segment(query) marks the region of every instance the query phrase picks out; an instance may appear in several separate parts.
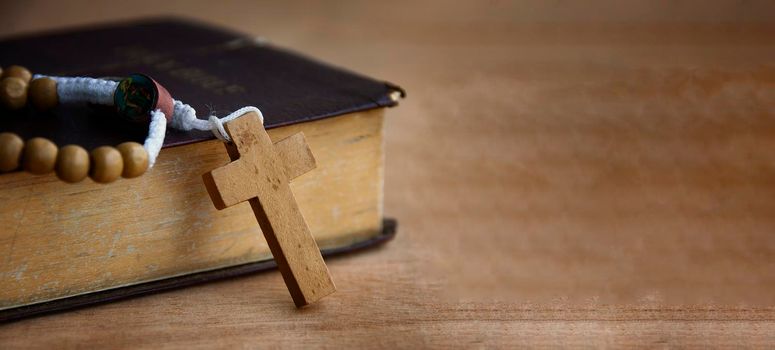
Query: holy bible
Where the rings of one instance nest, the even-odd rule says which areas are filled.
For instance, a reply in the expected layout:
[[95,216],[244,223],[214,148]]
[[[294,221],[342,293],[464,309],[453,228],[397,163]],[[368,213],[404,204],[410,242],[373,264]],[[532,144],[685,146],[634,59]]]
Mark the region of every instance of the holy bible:
[[[0,66],[25,65],[35,73],[60,76],[122,77],[135,72],[149,75],[165,86],[175,98],[194,106],[200,118],[212,113],[221,116],[246,105],[259,106],[265,117],[265,125],[273,142],[302,131],[317,161],[317,168],[291,181],[291,190],[324,256],[380,244],[395,235],[395,221],[383,218],[383,130],[385,107],[395,106],[404,93],[399,87],[327,65],[273,46],[255,38],[193,22],[175,19],[162,19],[45,33],[0,41]],[[0,321],[273,268],[272,257],[248,202],[220,211],[215,208],[202,181],[202,175],[231,161],[221,142],[205,131],[182,132],[168,127],[165,144],[154,167],[141,177],[121,180],[105,185],[86,180],[76,184],[63,183],[53,174],[37,176],[20,171],[0,175]],[[112,110],[92,105],[67,106],[43,114],[30,110],[1,112],[0,132],[13,131],[24,138],[45,137],[59,145],[78,144],[88,149],[130,141],[142,142],[148,127],[120,121]]]

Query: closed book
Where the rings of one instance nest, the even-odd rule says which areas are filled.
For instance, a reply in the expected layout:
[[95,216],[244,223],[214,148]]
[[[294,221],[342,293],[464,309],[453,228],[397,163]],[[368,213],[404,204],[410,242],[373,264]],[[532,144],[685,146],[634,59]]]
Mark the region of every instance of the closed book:
[[[0,41],[0,66],[21,64],[37,74],[118,78],[134,73],[148,74],[168,89],[175,99],[189,103],[203,119],[212,113],[221,116],[247,105],[261,108],[270,137],[275,141],[302,131],[317,161],[316,169],[291,181],[291,189],[316,241],[325,255],[372,246],[393,238],[396,221],[382,217],[385,107],[393,107],[404,93],[399,87],[338,68],[277,47],[256,38],[194,22],[177,19],[157,19],[39,34]],[[222,142],[206,131],[182,131],[168,128],[163,148],[154,167],[142,176],[100,185],[88,179],[76,184],[62,183],[54,174],[34,175],[20,171],[0,174],[0,251],[6,252],[0,263],[0,321],[274,268],[270,252],[248,203],[217,211],[203,186],[201,175],[230,162]],[[15,132],[25,139],[44,136],[59,145],[76,144],[88,149],[130,141],[143,142],[148,125],[134,125],[119,119],[111,108],[85,104],[59,106],[45,114],[29,109],[1,112],[0,132]]]

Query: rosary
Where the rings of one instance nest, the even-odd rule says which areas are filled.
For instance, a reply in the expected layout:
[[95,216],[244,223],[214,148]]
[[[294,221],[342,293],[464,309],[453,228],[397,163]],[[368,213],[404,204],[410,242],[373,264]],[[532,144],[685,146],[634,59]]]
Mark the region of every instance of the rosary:
[[29,70],[20,66],[10,66],[0,72],[0,104],[7,110],[20,110],[30,103],[37,111],[48,111],[58,105],[88,103],[115,107],[117,115],[132,122],[148,124],[148,134],[143,144],[128,141],[114,146],[100,146],[89,152],[79,145],[66,145],[60,149],[52,141],[38,137],[25,141],[14,133],[0,132],[0,173],[13,171],[22,168],[28,172],[40,175],[54,171],[59,179],[71,183],[80,182],[88,176],[97,183],[111,183],[120,177],[133,178],[142,175],[155,163],[163,144],[167,125],[180,130],[209,130],[224,143],[232,162],[202,175],[204,185],[215,207],[220,210],[244,202],[249,202],[294,302],[298,308],[310,304],[331,293],[336,289],[316,243],[298,207],[288,184],[291,180],[315,168],[315,160],[301,132],[273,143],[264,128],[264,119],[260,109],[251,106],[243,107],[222,118],[211,115],[207,120],[198,119],[192,107],[178,100],[174,100],[166,89],[152,78],[141,74],[132,74],[119,81],[82,77],[57,77],[31,74]]
[[2,72],[0,80],[0,103],[8,110],[20,110],[30,103],[36,111],[45,112],[60,104],[91,103],[100,105],[115,106],[118,116],[135,123],[149,123],[148,135],[143,145],[135,142],[125,142],[115,146],[101,146],[88,153],[82,146],[68,145],[59,149],[52,141],[39,137],[25,141],[13,133],[0,133],[0,172],[9,172],[21,167],[30,173],[40,175],[55,171],[58,178],[69,183],[80,182],[88,176],[98,183],[111,183],[120,177],[129,178],[140,176],[154,164],[163,144],[167,125],[180,130],[211,130],[218,139],[228,142],[230,138],[222,125],[248,112],[255,112],[263,124],[263,116],[257,107],[244,107],[224,118],[211,117],[207,120],[197,119],[195,110],[190,106],[172,98],[166,89],[150,77],[140,74],[133,74],[118,82],[110,80],[81,77],[52,77],[40,75],[33,76],[26,68],[19,66],[10,66]]

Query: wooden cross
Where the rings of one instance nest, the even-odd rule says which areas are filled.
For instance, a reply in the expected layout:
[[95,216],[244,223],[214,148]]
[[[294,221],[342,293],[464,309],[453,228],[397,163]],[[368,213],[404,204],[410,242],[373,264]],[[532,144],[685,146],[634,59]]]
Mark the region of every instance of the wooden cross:
[[302,133],[298,133],[273,144],[256,113],[250,112],[225,124],[225,128],[232,141],[225,145],[232,162],[203,175],[207,190],[216,208],[220,210],[247,200],[250,204],[286,284],[297,307],[308,305],[335,291],[335,287],[316,243],[299,209],[289,185],[289,181],[315,168],[315,160]]

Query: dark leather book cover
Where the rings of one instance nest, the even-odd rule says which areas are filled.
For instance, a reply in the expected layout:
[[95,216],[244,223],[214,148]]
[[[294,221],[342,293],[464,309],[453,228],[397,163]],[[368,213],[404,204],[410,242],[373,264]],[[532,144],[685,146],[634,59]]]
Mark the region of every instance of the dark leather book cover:
[[[0,67],[16,64],[28,67],[35,74],[66,76],[121,77],[133,73],[142,73],[153,77],[168,89],[173,97],[195,107],[199,118],[205,119],[212,112],[221,117],[246,105],[258,106],[263,112],[267,128],[320,119],[374,108],[389,107],[396,104],[395,94],[403,96],[403,90],[395,85],[353,73],[262,42],[252,37],[194,22],[177,19],[156,19],[38,34],[0,40]],[[25,138],[38,136],[47,137],[59,145],[73,143],[89,148],[132,140],[142,142],[147,134],[147,126],[131,125],[116,117],[111,108],[84,105],[80,106],[60,106],[45,114],[34,112],[30,108],[17,112],[1,110],[0,131],[13,131]],[[274,261],[268,260],[80,295],[11,309],[0,310],[0,322],[220,279],[275,268]],[[381,235],[352,245],[322,251],[325,257],[381,244],[394,237],[397,222],[392,219],[384,219]],[[165,147],[195,142],[213,138],[210,132],[193,131],[187,132],[167,128]]]
[[[268,44],[256,38],[195,22],[179,19],[158,19],[32,35],[0,41],[0,66],[19,65],[27,67],[35,74],[63,76],[122,77],[136,72],[149,75],[166,87],[174,98],[195,107],[199,118],[206,119],[211,112],[222,116],[246,105],[256,106],[262,110],[267,128],[330,117],[374,108],[394,106],[397,102],[391,96],[404,93],[399,87],[338,68]],[[91,106],[61,106],[47,115],[25,111],[3,114],[16,114],[0,123],[0,131],[13,131],[25,137],[44,136],[59,144],[76,143],[88,148],[131,140],[142,142],[148,128],[129,125],[112,117],[112,111]],[[168,128],[165,146],[179,145],[214,138],[210,132],[196,131],[185,132]]]

